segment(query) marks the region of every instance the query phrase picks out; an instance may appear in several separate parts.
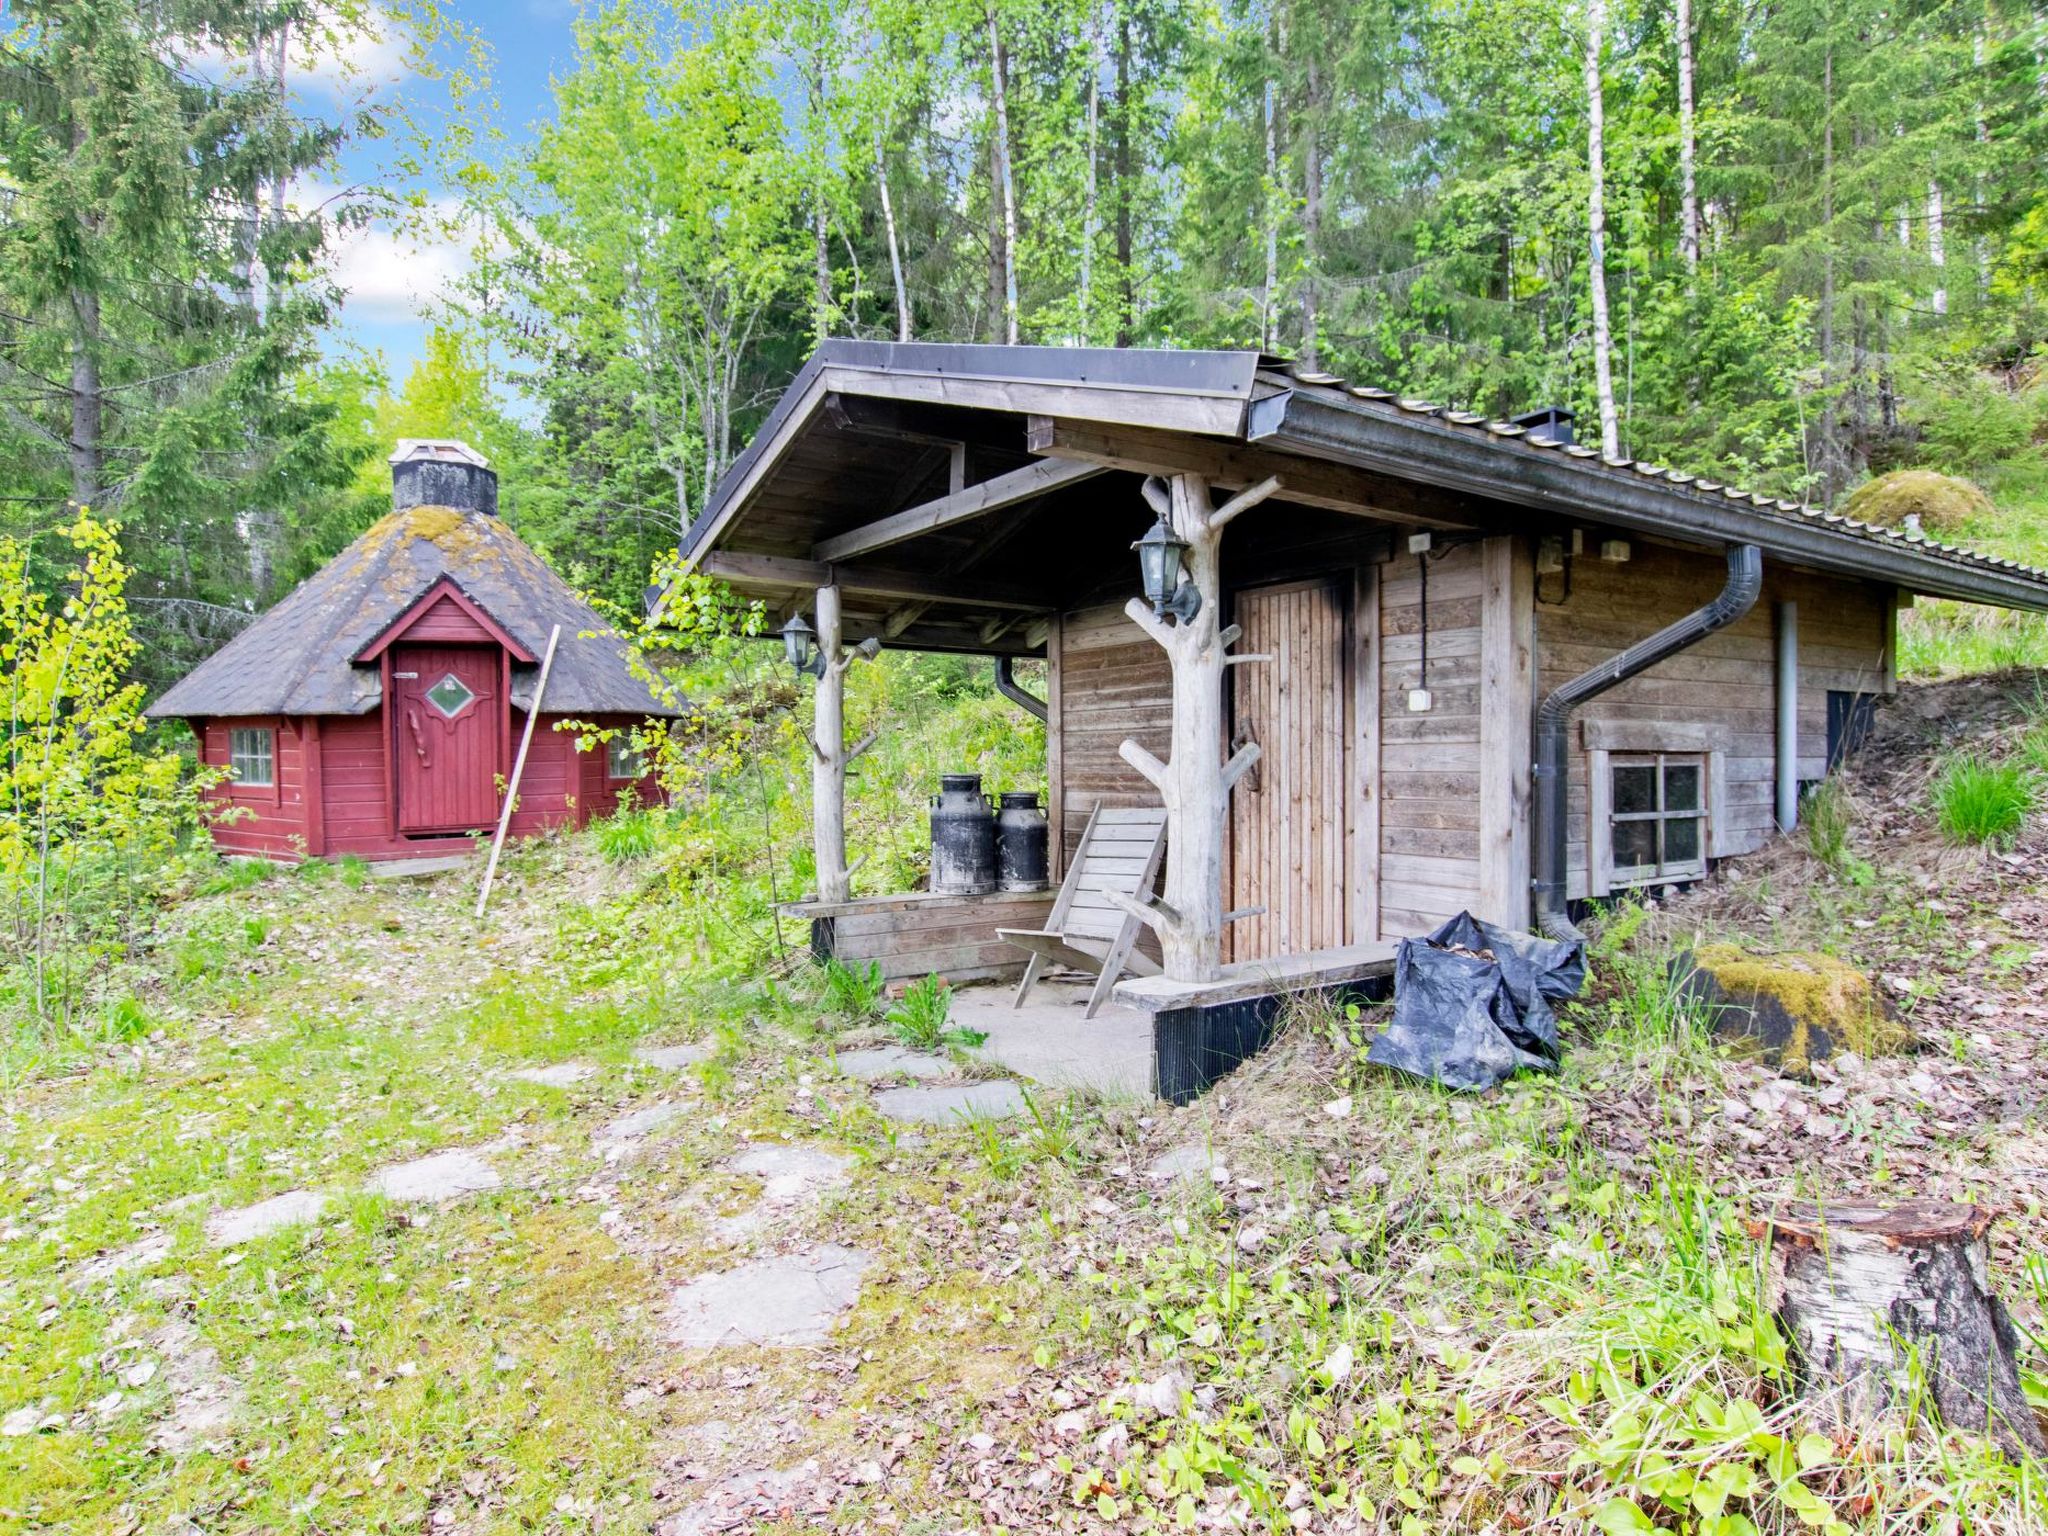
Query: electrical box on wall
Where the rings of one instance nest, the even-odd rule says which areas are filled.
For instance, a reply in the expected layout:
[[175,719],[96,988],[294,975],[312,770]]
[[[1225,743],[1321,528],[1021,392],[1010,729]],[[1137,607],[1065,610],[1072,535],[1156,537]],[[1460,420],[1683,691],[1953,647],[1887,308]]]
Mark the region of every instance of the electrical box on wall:
[[1602,560],[1612,563],[1627,563],[1631,555],[1631,547],[1627,540],[1605,540],[1600,547],[1600,556]]
[[1415,688],[1408,691],[1407,705],[1409,712],[1428,712],[1432,706],[1432,696],[1427,688]]
[[1427,554],[1432,548],[1432,536],[1429,532],[1425,531],[1411,534],[1408,539],[1408,551],[1412,554]]

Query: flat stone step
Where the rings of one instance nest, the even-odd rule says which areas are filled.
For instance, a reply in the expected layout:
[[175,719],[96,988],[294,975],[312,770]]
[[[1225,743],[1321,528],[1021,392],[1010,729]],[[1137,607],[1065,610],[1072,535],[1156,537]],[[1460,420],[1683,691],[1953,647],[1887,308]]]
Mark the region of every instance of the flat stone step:
[[371,1178],[368,1188],[393,1200],[416,1202],[447,1200],[500,1187],[503,1180],[492,1165],[472,1151],[456,1149],[380,1170]]
[[678,1071],[708,1059],[712,1054],[711,1048],[705,1045],[685,1043],[672,1045],[636,1047],[632,1053],[635,1060],[661,1070]]
[[838,1071],[849,1077],[864,1080],[898,1076],[926,1079],[949,1075],[953,1070],[951,1062],[933,1054],[915,1052],[895,1046],[839,1052],[833,1059]]
[[949,1085],[896,1088],[875,1095],[875,1107],[884,1115],[898,1122],[943,1125],[971,1118],[1008,1118],[1025,1109],[1024,1095],[1014,1081],[1002,1080]]
[[619,1116],[603,1127],[598,1136],[599,1141],[613,1142],[634,1140],[667,1126],[683,1116],[688,1106],[671,1102],[661,1102]]
[[568,1061],[546,1065],[515,1069],[506,1074],[514,1079],[547,1087],[561,1089],[569,1087],[592,1076],[597,1070],[594,1065],[582,1062]]
[[287,1227],[306,1224],[317,1220],[328,1204],[329,1196],[312,1191],[299,1190],[277,1195],[245,1207],[213,1213],[205,1223],[206,1237],[215,1246],[227,1247],[249,1242]]
[[873,1262],[871,1254],[829,1243],[790,1254],[754,1260],[724,1273],[702,1276],[675,1290],[667,1313],[666,1334],[671,1342],[688,1347],[711,1348],[742,1344],[799,1345],[824,1342],[837,1318],[858,1300],[861,1279]]
[[731,1160],[728,1166],[735,1172],[763,1179],[763,1200],[784,1204],[832,1184],[843,1183],[857,1160],[851,1156],[813,1147],[764,1144],[749,1148]]

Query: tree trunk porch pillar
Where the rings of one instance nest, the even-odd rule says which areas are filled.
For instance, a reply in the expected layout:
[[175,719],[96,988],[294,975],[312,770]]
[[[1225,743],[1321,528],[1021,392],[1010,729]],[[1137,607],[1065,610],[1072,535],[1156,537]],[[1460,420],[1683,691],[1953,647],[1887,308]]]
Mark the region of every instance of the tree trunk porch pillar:
[[1158,933],[1165,977],[1175,981],[1207,982],[1221,977],[1221,935],[1225,920],[1222,882],[1227,806],[1231,787],[1260,758],[1260,747],[1248,742],[1225,763],[1224,668],[1232,662],[1257,658],[1226,656],[1239,631],[1221,627],[1220,539],[1229,520],[1278,491],[1279,481],[1269,478],[1217,508],[1207,481],[1190,473],[1145,481],[1145,497],[1187,547],[1183,560],[1184,576],[1200,596],[1200,607],[1190,619],[1174,624],[1154,614],[1142,599],[1132,599],[1125,613],[1166,652],[1172,671],[1171,760],[1162,762],[1133,739],[1122,742],[1119,755],[1157,789],[1167,814],[1166,876],[1161,900],[1116,899]]

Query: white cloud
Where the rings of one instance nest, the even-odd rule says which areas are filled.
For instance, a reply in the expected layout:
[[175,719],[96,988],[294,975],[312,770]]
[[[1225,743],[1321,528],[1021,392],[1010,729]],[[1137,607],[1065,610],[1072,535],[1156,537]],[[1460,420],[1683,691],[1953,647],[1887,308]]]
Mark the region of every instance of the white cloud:
[[[379,217],[361,225],[336,232],[330,242],[329,271],[345,294],[344,318],[373,323],[418,319],[470,271],[481,240],[474,229],[459,221],[460,204],[452,199],[435,199],[423,210]],[[290,200],[301,211],[331,205],[345,198],[340,188],[320,183],[304,183],[294,188]]]
[[[372,7],[353,20],[345,18],[329,7],[320,7],[309,22],[302,22],[287,41],[286,85],[297,95],[352,101],[368,99],[407,81],[413,74],[414,39],[409,30],[387,12]],[[247,80],[254,64],[247,53],[229,53],[210,44],[193,44],[185,54],[185,65],[201,78],[222,83]]]

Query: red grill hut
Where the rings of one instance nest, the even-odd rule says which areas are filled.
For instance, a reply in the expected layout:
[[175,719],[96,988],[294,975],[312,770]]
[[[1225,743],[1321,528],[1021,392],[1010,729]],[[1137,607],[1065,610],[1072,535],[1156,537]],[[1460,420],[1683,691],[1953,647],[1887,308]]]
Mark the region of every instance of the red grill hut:
[[392,458],[393,510],[325,567],[157,700],[150,715],[189,721],[203,762],[233,770],[218,796],[243,813],[214,829],[220,851],[285,859],[352,854],[375,860],[464,852],[495,825],[552,627],[562,626],[510,828],[514,836],[575,824],[659,793],[622,737],[605,747],[579,752],[575,734],[553,728],[566,719],[620,727],[672,713],[655,702],[604,623],[497,515],[497,479],[485,459],[460,442],[404,440]]

